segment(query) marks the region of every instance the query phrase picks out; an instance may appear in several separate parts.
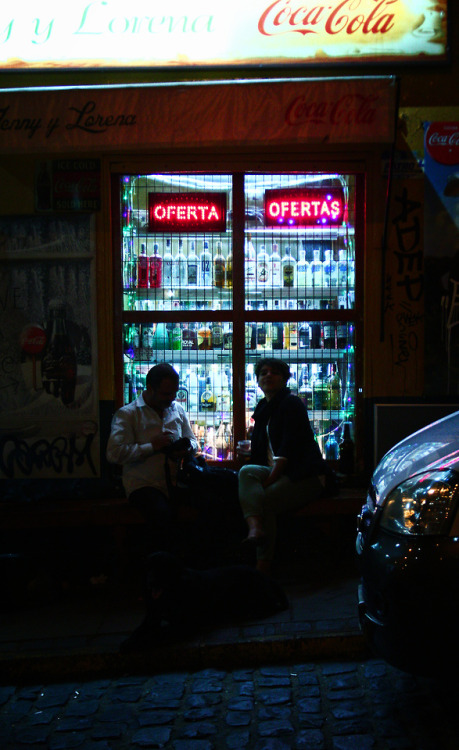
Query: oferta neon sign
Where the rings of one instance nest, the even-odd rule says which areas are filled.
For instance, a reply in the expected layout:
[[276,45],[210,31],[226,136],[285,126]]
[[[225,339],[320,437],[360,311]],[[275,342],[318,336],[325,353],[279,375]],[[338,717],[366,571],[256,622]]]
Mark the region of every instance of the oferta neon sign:
[[188,192],[186,193],[149,193],[149,231],[156,232],[170,231],[177,232],[203,231],[210,232],[226,232],[226,217],[227,197],[225,192]]
[[335,226],[342,224],[345,210],[344,194],[342,188],[291,188],[266,190],[264,196],[265,226],[274,227]]

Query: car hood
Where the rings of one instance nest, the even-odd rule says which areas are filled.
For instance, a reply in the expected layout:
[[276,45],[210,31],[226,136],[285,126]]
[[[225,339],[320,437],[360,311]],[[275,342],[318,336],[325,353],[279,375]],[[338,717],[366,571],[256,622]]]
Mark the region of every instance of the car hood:
[[380,461],[373,474],[372,481],[378,504],[382,503],[390,490],[411,476],[422,471],[446,468],[459,470],[459,410],[448,416],[430,424],[409,436],[389,450]]

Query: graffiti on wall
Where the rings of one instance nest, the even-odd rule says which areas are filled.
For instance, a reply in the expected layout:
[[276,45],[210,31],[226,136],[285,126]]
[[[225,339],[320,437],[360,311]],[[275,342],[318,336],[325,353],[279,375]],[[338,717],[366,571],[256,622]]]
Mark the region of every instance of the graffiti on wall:
[[96,339],[91,242],[90,217],[81,215],[70,218],[28,216],[0,217],[0,477],[11,479],[27,477],[43,478],[94,477],[99,473],[98,445],[95,437],[98,433],[98,405],[95,348]]

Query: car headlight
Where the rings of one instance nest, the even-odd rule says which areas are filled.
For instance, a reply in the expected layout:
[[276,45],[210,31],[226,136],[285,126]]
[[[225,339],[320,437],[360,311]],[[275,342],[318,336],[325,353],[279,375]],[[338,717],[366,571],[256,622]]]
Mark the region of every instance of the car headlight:
[[412,477],[390,491],[383,507],[379,526],[387,530],[402,534],[413,535],[435,535],[447,533],[453,517],[453,513],[459,493],[459,476],[451,470],[426,472]]

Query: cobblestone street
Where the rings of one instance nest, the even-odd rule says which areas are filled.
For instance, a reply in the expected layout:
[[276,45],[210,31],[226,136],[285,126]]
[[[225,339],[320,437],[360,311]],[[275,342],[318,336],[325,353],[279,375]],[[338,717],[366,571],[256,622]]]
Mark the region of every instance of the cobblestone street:
[[174,750],[213,750],[253,748],[257,750],[413,750],[456,750],[459,743],[456,712],[458,689],[429,678],[415,677],[399,671],[378,660],[307,663],[228,671],[211,669],[185,673],[172,672],[157,675],[56,684],[0,687],[0,745],[2,750],[82,748],[86,750],[124,750],[128,748],[170,748]]

